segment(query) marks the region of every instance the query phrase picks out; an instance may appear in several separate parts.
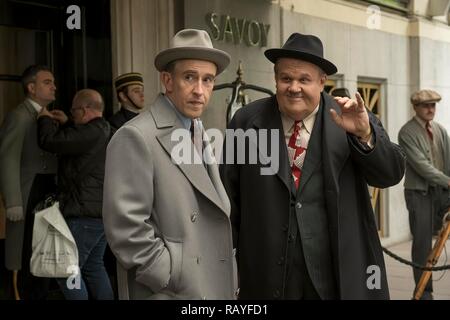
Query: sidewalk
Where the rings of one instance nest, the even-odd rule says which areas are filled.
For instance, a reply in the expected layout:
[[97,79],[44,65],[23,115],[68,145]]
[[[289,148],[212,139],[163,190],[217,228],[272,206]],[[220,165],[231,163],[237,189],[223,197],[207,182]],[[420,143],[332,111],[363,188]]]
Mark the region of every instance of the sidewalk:
[[[386,264],[391,300],[411,300],[414,288],[415,288],[412,271],[412,267],[405,265],[385,254],[384,255]],[[450,270],[433,272],[434,300],[450,300]],[[411,240],[400,244],[388,247],[389,250],[401,257],[410,261],[411,259]],[[445,249],[442,253],[436,266],[446,265],[450,264],[450,240],[448,240]]]

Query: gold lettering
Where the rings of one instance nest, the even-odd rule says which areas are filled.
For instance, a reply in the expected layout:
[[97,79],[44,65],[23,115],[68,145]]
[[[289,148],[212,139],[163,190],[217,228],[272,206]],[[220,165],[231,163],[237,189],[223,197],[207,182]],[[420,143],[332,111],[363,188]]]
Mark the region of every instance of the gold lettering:
[[222,15],[222,26],[223,26],[222,30],[222,35],[221,39],[225,41],[234,41],[234,37],[233,33],[232,26],[230,19],[230,16],[226,15]]
[[215,13],[208,13],[206,17],[206,23],[209,27],[210,29],[210,35],[212,40],[219,40],[220,34],[220,30],[218,26],[215,21],[216,17],[217,19],[217,14]]
[[262,37],[261,38],[261,47],[263,47],[267,46],[268,40],[268,34],[270,27],[270,25],[266,25],[262,23],[259,23],[260,28]]
[[237,44],[241,44],[243,40],[244,32],[246,21],[246,19],[241,19],[231,18],[233,23],[235,36],[234,35],[235,43]]
[[247,46],[259,46],[263,47],[268,45],[268,35],[270,28],[270,24],[264,24],[255,20],[240,19],[226,15],[220,15],[220,26],[217,20],[219,16],[213,12],[207,14],[205,17],[206,23],[209,28],[209,33],[212,40],[229,42],[233,42],[238,45],[245,42]]
[[254,20],[247,24],[246,41],[249,46],[256,46],[260,43],[261,37],[261,33],[258,22]]

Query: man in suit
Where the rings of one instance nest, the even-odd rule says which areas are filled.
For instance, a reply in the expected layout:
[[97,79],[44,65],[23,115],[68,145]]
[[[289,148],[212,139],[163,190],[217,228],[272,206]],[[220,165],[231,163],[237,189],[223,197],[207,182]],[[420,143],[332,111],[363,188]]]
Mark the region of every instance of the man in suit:
[[[407,156],[406,171],[404,184],[405,199],[409,214],[410,229],[413,237],[412,250],[412,261],[421,265],[425,265],[432,246],[433,229],[437,232],[442,225],[442,216],[450,206],[449,197],[450,175],[450,140],[444,127],[434,120],[437,102],[441,101],[441,96],[433,90],[419,90],[412,94],[411,101],[416,115],[401,128],[398,139]],[[432,282],[430,278],[421,299],[432,299]],[[413,269],[416,286],[423,271],[418,269]]]
[[22,83],[26,99],[8,114],[0,130],[0,188],[4,197],[7,218],[5,248],[5,262],[7,270],[22,270],[24,292],[25,298],[38,299],[45,298],[48,283],[40,278],[33,277],[29,272],[29,263],[31,255],[31,248],[32,230],[34,218],[31,211],[39,201],[43,200],[47,193],[54,191],[55,187],[54,177],[56,172],[57,161],[55,156],[41,149],[37,142],[37,114],[45,107],[55,100],[55,93],[56,89],[52,72],[45,66],[34,65],[27,68],[22,74]]
[[[399,147],[389,141],[388,135],[374,115],[367,111],[360,95],[356,93],[356,101],[346,97],[332,98],[323,91],[327,76],[337,72],[336,66],[324,58],[322,42],[316,36],[293,33],[281,48],[265,50],[265,55],[274,64],[276,96],[256,101],[239,110],[229,124],[228,129],[242,129],[246,132],[255,131],[259,138],[257,143],[245,143],[245,158],[257,147],[257,155],[265,154],[260,146],[279,157],[279,168],[268,175],[266,159],[261,159],[255,164],[238,162],[229,155],[236,142],[230,143],[229,139],[237,140],[239,135],[227,135],[224,151],[225,164],[221,168],[221,175],[231,202],[232,212],[233,237],[238,265],[240,285],[240,299],[388,299],[389,295],[384,262],[368,191],[367,184],[377,187],[386,188],[399,182],[404,172],[404,156]],[[267,141],[259,133],[268,129]],[[373,267],[376,271],[376,282],[371,277]]]
[[108,120],[115,131],[126,122],[138,115],[144,109],[144,86],[142,74],[134,72],[131,73],[126,73],[119,76],[114,80],[115,87],[118,100],[121,106],[120,110],[117,112]]
[[[236,278],[232,243],[229,201],[220,179],[217,165],[212,160],[212,150],[199,119],[206,107],[211,96],[215,79],[229,64],[230,58],[228,54],[214,48],[206,31],[193,29],[186,29],[176,33],[171,42],[171,47],[158,53],[154,62],[165,90],[165,94],[160,94],[149,109],[126,124],[116,132],[108,146],[106,164],[103,213],[107,240],[118,261],[119,298],[124,299],[234,299]],[[183,158],[176,150],[181,150],[195,157]],[[128,271],[123,280],[123,269]]]

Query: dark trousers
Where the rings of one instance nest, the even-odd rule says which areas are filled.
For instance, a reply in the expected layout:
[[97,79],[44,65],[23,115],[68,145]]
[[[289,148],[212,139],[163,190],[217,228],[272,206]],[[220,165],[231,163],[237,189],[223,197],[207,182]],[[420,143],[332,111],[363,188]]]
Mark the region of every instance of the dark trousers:
[[55,177],[53,174],[39,174],[35,176],[30,192],[27,205],[27,209],[25,223],[23,247],[22,262],[22,269],[19,273],[19,290],[24,300],[42,300],[47,298],[51,279],[38,277],[33,276],[30,272],[30,262],[32,251],[32,239],[34,220],[34,215],[33,210],[39,202],[45,199],[45,197],[56,190]]
[[66,219],[67,224],[75,240],[78,249],[79,261],[79,266],[81,273],[77,279],[58,279],[58,282],[67,300],[88,300],[90,296],[94,300],[112,300],[114,297],[110,282],[105,268],[103,259],[107,243],[106,240],[103,223],[101,219],[85,217],[75,217]]
[[[405,199],[409,215],[409,219],[410,229],[413,237],[411,254],[413,262],[421,265],[425,265],[432,248],[432,238],[435,225],[442,225],[440,218],[450,205],[448,189],[437,187],[430,187],[427,192],[415,190],[409,190],[405,189]],[[416,286],[419,281],[423,271],[415,268],[413,270]],[[431,278],[424,291],[433,292],[432,282]]]
[[285,299],[302,300],[319,300],[321,299],[314,286],[308,272],[304,256],[300,235],[297,230],[296,236],[291,235],[289,238],[290,258],[288,255],[288,261],[286,282],[285,289]]

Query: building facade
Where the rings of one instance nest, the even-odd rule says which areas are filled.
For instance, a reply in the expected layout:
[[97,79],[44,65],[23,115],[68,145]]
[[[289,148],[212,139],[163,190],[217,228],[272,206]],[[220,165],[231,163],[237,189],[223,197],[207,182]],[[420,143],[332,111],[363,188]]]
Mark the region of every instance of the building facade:
[[[450,102],[450,59],[450,30],[448,16],[450,0],[389,0],[367,1],[323,0],[103,0],[98,2],[78,1],[81,10],[82,30],[68,31],[65,26],[67,15],[65,10],[73,1],[45,1],[47,8],[40,6],[42,14],[61,18],[58,25],[46,25],[42,21],[28,24],[21,19],[13,19],[0,13],[0,55],[5,57],[0,63],[0,123],[6,111],[16,105],[21,93],[17,75],[28,63],[42,62],[52,65],[56,71],[56,81],[61,83],[57,101],[68,110],[71,98],[77,89],[88,86],[101,91],[107,102],[107,116],[118,110],[113,92],[112,79],[119,74],[132,71],[140,72],[144,74],[146,102],[150,103],[161,89],[159,75],[153,65],[154,56],[162,49],[166,48],[172,35],[182,28],[200,28],[208,31],[215,46],[230,53],[232,60],[228,69],[218,77],[216,85],[234,82],[239,63],[241,62],[244,82],[274,91],[273,65],[262,54],[267,48],[280,47],[291,33],[296,32],[316,35],[323,40],[326,57],[337,65],[339,72],[328,79],[327,90],[345,86],[352,94],[358,90],[365,99],[367,106],[379,116],[394,143],[401,126],[409,120],[413,113],[409,101],[410,94],[421,87],[437,90],[443,98],[437,109],[436,120],[450,130],[450,112],[446,107]],[[389,245],[409,238],[408,216],[403,196],[403,185],[399,184],[387,190],[381,190],[377,202],[377,219],[383,244]],[[225,129],[227,106],[231,96],[231,90],[217,90],[205,115],[205,127]],[[45,48],[33,45],[33,54],[6,49],[12,41],[28,49],[24,43],[31,37],[35,44],[46,40]],[[0,12],[23,5],[27,1],[0,0]],[[248,101],[264,97],[265,93],[248,90],[245,94]],[[34,34],[20,35],[26,30],[35,30]]]
[[[254,0],[242,1],[200,0],[176,1],[112,0],[113,47],[114,65],[118,69],[135,69],[144,72],[146,83],[146,96],[150,97],[160,90],[158,75],[152,65],[154,55],[167,44],[168,38],[178,30],[185,27],[200,28],[208,31],[215,46],[230,53],[232,57],[231,65],[217,80],[217,84],[234,82],[238,63],[242,63],[244,81],[274,91],[273,66],[263,55],[264,50],[273,47],[280,47],[291,33],[296,32],[316,35],[322,39],[325,49],[325,56],[337,65],[339,72],[330,78],[328,89],[336,87],[347,87],[352,94],[358,90],[366,101],[366,105],[380,117],[392,140],[396,143],[399,129],[414,114],[408,98],[412,92],[420,88],[429,88],[438,91],[444,97],[437,109],[437,120],[450,130],[450,113],[446,107],[450,102],[450,76],[448,72],[450,65],[450,29],[448,19],[449,1],[422,0],[408,1],[355,1],[333,0]],[[403,195],[403,186],[400,184],[387,190],[381,190],[377,202],[376,214],[383,245],[389,245],[409,238],[408,216]],[[231,91],[221,90],[216,92],[205,115],[206,127],[224,129],[226,124],[226,113]],[[253,100],[266,95],[258,92],[247,91],[248,99]]]

